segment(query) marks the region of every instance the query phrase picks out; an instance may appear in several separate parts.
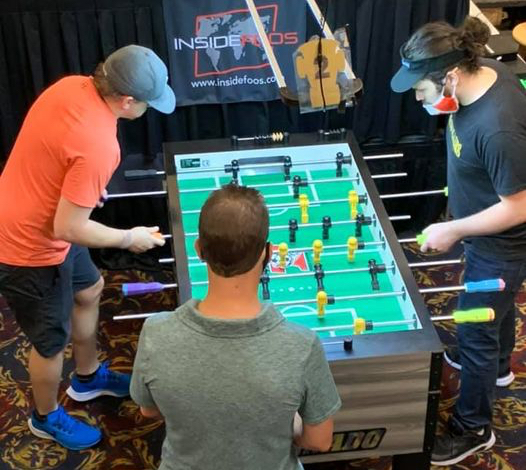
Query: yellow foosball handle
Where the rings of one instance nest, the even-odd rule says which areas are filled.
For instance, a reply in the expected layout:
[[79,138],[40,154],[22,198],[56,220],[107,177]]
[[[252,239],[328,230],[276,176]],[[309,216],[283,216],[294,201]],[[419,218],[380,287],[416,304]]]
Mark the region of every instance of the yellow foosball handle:
[[475,308],[471,309],[462,311],[453,311],[453,318],[456,323],[470,323],[487,322],[495,320],[495,311],[491,308]]

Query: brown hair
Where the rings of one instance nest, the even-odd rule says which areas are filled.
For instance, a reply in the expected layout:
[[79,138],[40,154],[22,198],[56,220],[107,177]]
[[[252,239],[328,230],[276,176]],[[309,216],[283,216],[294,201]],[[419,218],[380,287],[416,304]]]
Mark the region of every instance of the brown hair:
[[485,54],[485,47],[490,35],[489,27],[477,18],[468,16],[460,27],[456,28],[445,22],[435,22],[426,24],[415,32],[402,48],[403,57],[413,61],[437,57],[455,50],[463,50],[466,56],[458,62],[442,70],[431,72],[424,77],[441,86],[448,71],[457,67],[469,73],[473,73],[480,69],[479,58]]
[[207,262],[213,272],[223,277],[230,277],[248,272],[255,266],[266,244],[269,231],[269,214],[262,196],[257,190],[250,188],[229,184],[213,192],[208,198],[202,208],[199,219],[199,245],[202,259]]
[[103,69],[103,64],[101,61],[97,66],[94,72],[93,77],[93,81],[94,85],[98,92],[102,97],[118,97],[123,95],[118,91],[110,84],[105,75]]

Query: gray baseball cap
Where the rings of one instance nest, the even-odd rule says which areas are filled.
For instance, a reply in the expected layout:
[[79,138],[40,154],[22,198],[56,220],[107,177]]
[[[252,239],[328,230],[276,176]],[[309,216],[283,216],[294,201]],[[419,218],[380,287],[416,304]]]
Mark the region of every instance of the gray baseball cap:
[[136,45],[129,45],[114,51],[106,60],[103,65],[103,71],[109,83],[121,94],[131,96],[139,101],[145,102],[162,113],[169,114],[174,111],[176,102],[175,94],[168,84],[168,73],[166,65],[151,49]]

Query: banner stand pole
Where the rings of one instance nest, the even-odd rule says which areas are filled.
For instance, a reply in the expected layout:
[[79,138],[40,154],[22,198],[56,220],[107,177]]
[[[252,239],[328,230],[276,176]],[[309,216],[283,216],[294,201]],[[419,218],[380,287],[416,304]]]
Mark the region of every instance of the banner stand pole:
[[257,30],[259,37],[269,61],[272,70],[277,82],[279,88],[284,90],[287,86],[283,74],[275,56],[272,46],[270,44],[260,17],[253,0],[245,0]]
[[[286,104],[297,104],[298,100],[297,95],[288,88],[283,74],[276,58],[272,47],[266,34],[265,29],[253,0],[245,0],[251,16],[254,22],[256,29],[264,50],[268,58],[271,68],[276,80],[280,93]],[[314,0],[305,0],[321,29],[323,25],[323,34],[325,38],[334,40],[334,36],[323,15]],[[349,80],[357,79],[348,61],[345,59],[345,68],[343,71]],[[356,80],[359,84],[356,91],[362,88],[361,81]],[[352,105],[351,102],[346,105]]]
[[[335,38],[332,31],[328,25],[327,22],[315,1],[316,0],[305,0],[310,8],[312,13],[321,29],[323,26],[323,34],[326,39],[330,39],[334,40]],[[344,72],[349,79],[355,79],[356,77],[350,65],[346,59]]]

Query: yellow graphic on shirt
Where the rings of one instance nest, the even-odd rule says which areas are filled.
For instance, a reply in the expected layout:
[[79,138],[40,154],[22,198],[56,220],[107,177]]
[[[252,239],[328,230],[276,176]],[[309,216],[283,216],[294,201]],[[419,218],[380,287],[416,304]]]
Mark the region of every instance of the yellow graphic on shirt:
[[453,120],[453,116],[450,116],[448,124],[449,134],[450,134],[453,151],[456,157],[460,158],[461,155],[462,145],[459,139],[455,129]]

